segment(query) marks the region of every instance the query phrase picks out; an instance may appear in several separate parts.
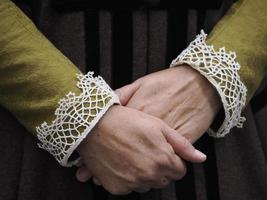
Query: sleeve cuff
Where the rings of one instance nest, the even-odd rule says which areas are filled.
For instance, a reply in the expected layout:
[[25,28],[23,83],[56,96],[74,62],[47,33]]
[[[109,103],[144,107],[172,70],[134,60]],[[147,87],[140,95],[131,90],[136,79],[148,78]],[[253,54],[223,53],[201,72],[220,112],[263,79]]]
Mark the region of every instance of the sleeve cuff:
[[55,120],[49,125],[45,122],[36,128],[37,136],[41,143],[38,144],[39,147],[47,151],[54,156],[57,161],[63,166],[68,167],[76,164],[81,160],[78,158],[73,161],[68,161],[73,152],[106,112],[113,104],[120,104],[119,100],[117,96],[108,85],[101,77],[93,77],[93,73],[89,72],[87,75],[78,74],[78,78],[77,87],[81,89],[81,94],[77,95],[75,93],[69,92],[66,97],[60,100],[58,108],[55,111]]
[[220,48],[218,52],[214,50],[213,46],[208,46],[205,41],[207,36],[202,29],[202,31],[191,44],[175,59],[171,62],[171,67],[183,64],[187,64],[193,68],[206,77],[209,82],[215,87],[221,98],[224,109],[225,114],[225,118],[220,128],[216,131],[209,129],[208,132],[211,136],[216,137],[223,137],[230,132],[230,130],[234,127],[242,128],[245,117],[241,116],[241,113],[246,101],[247,88],[241,80],[238,71],[240,69],[240,65],[236,60],[236,54],[233,52],[226,52],[225,48]]

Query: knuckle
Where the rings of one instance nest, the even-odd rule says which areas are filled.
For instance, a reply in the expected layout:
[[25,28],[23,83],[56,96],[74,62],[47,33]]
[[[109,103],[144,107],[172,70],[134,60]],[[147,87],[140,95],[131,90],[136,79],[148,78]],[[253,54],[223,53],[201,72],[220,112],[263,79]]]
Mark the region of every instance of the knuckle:
[[148,166],[148,170],[145,170],[145,174],[149,176],[153,175],[153,174],[157,173],[157,172],[159,169],[159,165],[158,160],[154,159],[156,160],[153,159]]
[[187,170],[185,166],[180,166],[177,171],[177,176],[178,174],[177,179],[178,180],[179,180],[183,178],[186,174]]
[[157,161],[156,161],[158,166],[163,167],[171,167],[172,165],[172,155],[169,151],[168,153],[169,149],[163,149],[165,150],[161,150],[163,151],[157,155]]
[[179,180],[181,179],[186,175],[187,171],[186,165],[177,155],[177,158],[173,160],[173,170],[172,170],[174,177],[173,175],[173,180]]
[[156,171],[154,169],[148,168],[148,169],[143,171],[143,173],[139,174],[138,179],[138,183],[140,183],[153,180],[156,175]]
[[130,187],[130,188],[134,188],[142,182],[143,180],[141,176],[142,175],[138,175],[141,173],[136,173],[135,175],[131,177],[132,178],[127,180],[128,184]]
[[154,182],[154,181],[158,175],[159,174],[159,170],[157,169],[159,169],[156,163],[154,162],[151,163],[139,173],[138,172],[137,181],[136,183],[153,182]]

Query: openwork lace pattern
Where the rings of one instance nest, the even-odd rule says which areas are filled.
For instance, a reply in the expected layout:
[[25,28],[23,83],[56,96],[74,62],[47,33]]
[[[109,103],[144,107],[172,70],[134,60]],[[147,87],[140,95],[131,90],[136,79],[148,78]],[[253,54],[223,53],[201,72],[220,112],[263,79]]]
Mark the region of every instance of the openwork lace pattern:
[[53,155],[62,166],[71,166],[78,163],[79,159],[72,161],[68,161],[70,156],[80,143],[87,135],[108,109],[112,105],[115,103],[119,103],[119,99],[104,80],[100,77],[93,77],[93,73],[90,71],[87,75],[77,74],[78,81],[76,86],[81,89],[81,93],[77,96],[74,92],[69,92],[66,97],[60,100],[58,108],[55,111],[55,118],[49,126],[45,121],[40,127],[36,127],[37,137],[42,142],[38,144],[39,147],[46,150]]
[[191,44],[175,59],[171,62],[171,67],[183,64],[188,64],[207,78],[210,83],[216,88],[221,98],[223,105],[225,113],[225,118],[221,126],[216,132],[210,129],[208,131],[209,134],[214,137],[222,137],[229,133],[231,128],[235,127],[241,128],[245,119],[241,114],[242,109],[245,105],[247,88],[242,82],[238,73],[240,67],[239,63],[235,60],[236,56],[235,52],[226,52],[224,47],[220,48],[219,51],[215,51],[213,47],[206,44],[205,41],[207,36],[202,29],[202,31]]

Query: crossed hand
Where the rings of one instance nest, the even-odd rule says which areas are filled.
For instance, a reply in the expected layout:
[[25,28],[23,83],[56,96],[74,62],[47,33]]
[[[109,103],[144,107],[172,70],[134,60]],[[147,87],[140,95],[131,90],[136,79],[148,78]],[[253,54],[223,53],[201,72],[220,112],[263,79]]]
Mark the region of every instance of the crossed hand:
[[111,107],[99,122],[92,132],[81,144],[77,149],[83,160],[84,165],[77,170],[76,176],[78,180],[84,182],[92,177],[95,184],[101,185],[109,192],[116,195],[127,194],[133,191],[140,192],[145,192],[152,188],[163,188],[171,182],[182,178],[186,172],[186,167],[183,160],[197,163],[204,162],[206,157],[203,153],[195,149],[191,143],[193,143],[204,134],[211,124],[220,107],[220,101],[216,91],[210,83],[201,75],[189,66],[184,65],[175,68],[163,70],[143,77],[130,84],[121,88],[116,91],[120,99],[122,106],[116,105]]

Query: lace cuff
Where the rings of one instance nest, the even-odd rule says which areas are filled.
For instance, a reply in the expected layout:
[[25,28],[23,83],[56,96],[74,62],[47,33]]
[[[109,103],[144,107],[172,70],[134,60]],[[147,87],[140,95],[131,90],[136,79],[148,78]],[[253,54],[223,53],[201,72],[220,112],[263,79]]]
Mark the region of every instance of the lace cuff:
[[171,62],[171,67],[183,64],[188,64],[207,78],[210,83],[215,87],[219,94],[221,98],[223,105],[225,113],[225,118],[220,128],[216,132],[210,129],[208,131],[209,134],[214,137],[223,137],[230,132],[230,129],[236,126],[236,127],[241,128],[245,119],[241,114],[242,109],[245,105],[247,88],[242,82],[238,73],[240,67],[239,63],[235,60],[237,55],[233,52],[226,52],[224,47],[220,48],[218,52],[214,50],[213,46],[208,46],[205,42],[207,36],[202,29],[202,31],[191,44],[175,59]]
[[119,99],[107,84],[101,77],[93,77],[93,73],[89,72],[87,75],[78,74],[78,80],[77,87],[82,90],[80,95],[71,92],[67,94],[65,98],[61,99],[58,107],[55,111],[55,120],[49,125],[45,122],[38,127],[36,127],[37,137],[42,142],[38,144],[39,147],[51,153],[62,166],[71,166],[76,164],[81,160],[79,158],[73,161],[68,161],[72,153],[110,107],[115,103],[119,103]]

